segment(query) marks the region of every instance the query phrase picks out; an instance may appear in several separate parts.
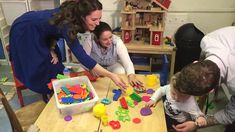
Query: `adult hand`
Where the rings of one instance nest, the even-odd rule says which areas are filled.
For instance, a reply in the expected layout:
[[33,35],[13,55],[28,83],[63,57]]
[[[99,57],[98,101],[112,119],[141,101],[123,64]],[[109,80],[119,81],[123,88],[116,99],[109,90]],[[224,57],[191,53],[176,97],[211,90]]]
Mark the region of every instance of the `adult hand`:
[[52,64],[57,64],[58,62],[58,58],[55,52],[53,51],[51,51],[52,60],[51,61]]
[[201,127],[208,125],[207,124],[207,122],[205,118],[203,117],[198,117],[195,121],[198,126]]
[[122,91],[125,91],[127,87],[126,83],[122,80],[124,79],[121,79],[118,75],[113,73],[111,76],[112,81],[119,87],[120,87]]
[[195,131],[197,127],[196,126],[195,122],[193,121],[187,121],[181,124],[175,125],[177,126],[173,125],[173,127],[174,129],[179,132],[191,132]]
[[135,74],[132,74],[128,75],[128,80],[131,86],[133,87],[137,87],[143,89],[143,83],[137,79]]

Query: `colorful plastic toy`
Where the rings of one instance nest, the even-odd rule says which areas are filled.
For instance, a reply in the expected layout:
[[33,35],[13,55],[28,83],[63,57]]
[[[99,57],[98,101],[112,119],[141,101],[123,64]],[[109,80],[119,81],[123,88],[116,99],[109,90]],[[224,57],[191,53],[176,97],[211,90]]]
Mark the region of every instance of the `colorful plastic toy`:
[[139,118],[134,118],[132,119],[133,123],[137,124],[141,123],[141,119]]
[[103,115],[101,118],[101,121],[104,126],[107,126],[108,124],[108,116],[107,115]]
[[150,108],[148,107],[143,107],[140,112],[141,115],[143,116],[147,116],[152,114],[152,112]]
[[115,121],[113,120],[109,122],[109,125],[114,129],[119,129],[121,126],[119,121]]
[[129,87],[126,89],[126,94],[129,95],[131,95],[133,92],[133,88]]
[[118,100],[122,93],[120,89],[114,89],[112,92],[114,93],[113,100],[116,101]]
[[118,120],[125,122],[126,121],[130,121],[130,117],[129,112],[128,110],[124,109],[123,108],[119,106],[117,111],[115,111],[116,116],[117,114]]
[[128,107],[129,106],[133,108],[135,107],[135,106],[134,102],[131,98],[131,100],[127,100]]
[[64,117],[64,120],[67,121],[71,121],[72,120],[72,116],[68,115]]
[[56,78],[60,80],[63,79],[69,78],[69,77],[61,74],[57,74]]
[[149,102],[151,97],[149,96],[142,96],[142,101]]
[[[88,91],[89,87],[84,83],[84,84],[69,85],[63,86],[61,87],[59,93],[58,91],[57,96],[58,98],[60,103],[65,104],[78,103],[90,100],[94,98],[93,94],[91,93],[93,92]],[[84,87],[81,86],[86,86]]]
[[147,89],[146,93],[149,94],[153,94],[155,91],[152,89]]
[[107,98],[103,98],[101,101],[101,103],[105,104],[106,105],[110,104],[112,101],[111,100]]
[[129,96],[134,100],[140,102],[142,101],[140,100],[142,100],[140,96],[134,92]]
[[93,113],[95,117],[100,118],[105,115],[106,115],[106,109],[104,105],[105,104],[98,103],[100,104],[96,104],[93,108]]
[[127,109],[128,109],[128,106],[126,101],[124,97],[121,97],[123,98],[119,98],[121,99],[119,100],[122,108]]
[[154,87],[156,84],[157,79],[156,75],[147,75],[147,86],[150,87]]

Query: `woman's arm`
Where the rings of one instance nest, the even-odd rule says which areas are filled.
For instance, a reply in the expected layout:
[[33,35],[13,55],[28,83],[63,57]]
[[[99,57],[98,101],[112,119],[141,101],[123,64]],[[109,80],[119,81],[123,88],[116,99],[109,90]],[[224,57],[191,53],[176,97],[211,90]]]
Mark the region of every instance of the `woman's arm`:
[[118,37],[114,35],[114,41],[112,42],[116,43],[117,47],[117,52],[118,56],[120,59],[120,60],[126,71],[127,75],[134,74],[135,74],[135,72],[133,64],[128,53],[127,49],[122,40]]
[[117,48],[116,51],[117,49],[117,54],[120,59],[121,62],[124,67],[125,70],[128,76],[128,80],[131,85],[136,87],[137,88],[141,88],[142,90],[143,86],[143,83],[139,80],[136,78],[134,66],[131,60],[128,52],[126,47],[123,42],[120,38],[114,35],[113,34],[114,39],[113,37],[114,41],[112,42],[116,43]]
[[101,66],[98,64],[95,65],[95,66],[91,71],[95,73],[100,76],[104,76],[108,77],[118,86],[124,90],[124,88],[125,90],[127,86],[125,82],[116,74],[112,73],[105,69]]

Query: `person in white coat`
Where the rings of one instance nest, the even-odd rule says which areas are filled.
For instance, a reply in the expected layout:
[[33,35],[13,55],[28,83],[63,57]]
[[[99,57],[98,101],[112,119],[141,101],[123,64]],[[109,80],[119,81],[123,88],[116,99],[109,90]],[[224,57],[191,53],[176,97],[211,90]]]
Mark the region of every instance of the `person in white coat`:
[[[202,54],[206,59],[189,65],[182,69],[181,73],[182,73],[178,80],[177,84],[181,85],[181,91],[188,94],[195,95],[202,95],[208,93],[210,90],[215,88],[222,82],[227,86],[228,90],[232,96],[231,97],[227,106],[223,109],[217,112],[212,116],[207,116],[207,126],[219,124],[227,125],[229,124],[233,124],[229,126],[234,128],[235,120],[235,27],[231,26],[229,27],[225,27],[212,32],[208,34],[202,39],[201,44]],[[178,131],[193,131],[197,128],[193,122],[189,121],[174,127]],[[194,92],[189,92],[188,86],[192,86],[190,90],[194,89]],[[210,72],[204,72],[206,68]],[[196,73],[200,73],[200,75],[196,76]],[[195,75],[197,79],[192,79]],[[193,70],[195,72],[189,72]],[[228,129],[225,131],[229,131],[229,128]]]
[[112,33],[112,29],[111,28],[108,24],[104,22],[100,22],[100,23],[95,29],[91,35],[91,36],[86,39],[84,45],[83,43],[83,47],[87,54],[91,56],[94,60],[96,60],[98,64],[99,64],[108,70],[108,71],[119,74],[127,74],[128,76],[129,83],[133,86],[134,86],[138,88],[142,88],[143,86],[142,82],[137,79],[135,75],[135,72],[134,67],[129,55],[126,47],[121,39],[117,36]]

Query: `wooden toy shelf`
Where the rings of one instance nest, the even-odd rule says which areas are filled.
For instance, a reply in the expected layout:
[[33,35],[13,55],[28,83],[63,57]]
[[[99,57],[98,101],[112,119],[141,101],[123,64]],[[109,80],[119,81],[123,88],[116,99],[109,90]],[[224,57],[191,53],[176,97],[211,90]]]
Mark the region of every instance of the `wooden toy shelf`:
[[[176,51],[176,47],[163,44],[164,45],[156,46],[152,45],[148,45],[134,41],[133,42],[133,43],[126,44],[126,46],[128,50],[129,53],[142,54],[147,55],[151,55],[153,56],[166,54],[166,55],[170,56],[170,77],[172,76],[174,72],[175,56]],[[144,70],[151,71],[151,65],[147,66],[141,65],[134,65],[136,70]]]

